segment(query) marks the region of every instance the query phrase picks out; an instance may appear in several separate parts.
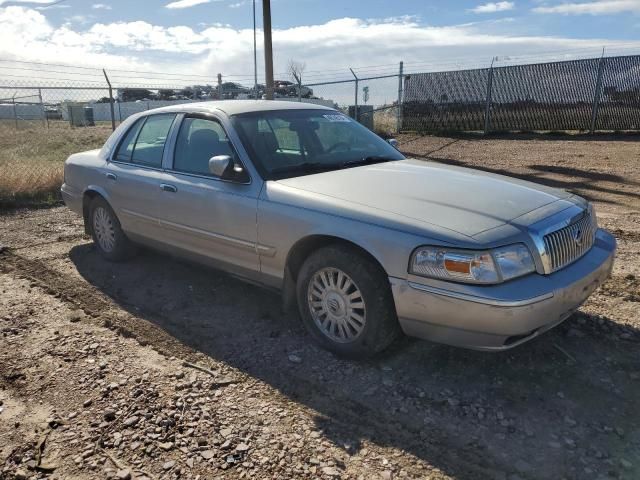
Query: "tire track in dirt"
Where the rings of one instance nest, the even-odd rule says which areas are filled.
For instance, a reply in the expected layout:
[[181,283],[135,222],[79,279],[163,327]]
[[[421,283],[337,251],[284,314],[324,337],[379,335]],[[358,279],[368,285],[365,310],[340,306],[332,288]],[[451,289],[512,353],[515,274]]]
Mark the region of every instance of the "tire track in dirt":
[[610,231],[616,238],[636,243],[640,243],[640,232],[633,231],[629,231],[617,228]]
[[112,329],[124,336],[137,339],[141,343],[151,343],[159,353],[193,359],[195,352],[185,347],[156,326],[142,319],[134,317],[126,313],[115,313],[119,308],[109,297],[97,291],[89,285],[79,280],[67,277],[47,266],[42,260],[25,258],[10,251],[0,254],[0,270],[4,273],[11,273],[21,278],[27,279],[50,295],[72,305],[83,312],[86,319],[97,325]]
[[599,292],[608,297],[619,298],[629,302],[640,303],[640,281],[635,275],[629,275],[625,276],[611,276],[600,288]]
[[[279,397],[291,407],[292,403],[312,416],[327,430],[331,430],[334,437],[355,436],[372,441],[381,447],[395,447],[419,458],[436,458],[438,469],[452,476],[469,480],[493,478],[511,470],[511,466],[474,449],[468,449],[461,439],[457,444],[445,431],[439,431],[431,425],[427,441],[419,436],[422,426],[411,419],[404,419],[400,425],[398,417],[392,420],[381,418],[379,412],[339,391],[326,389],[326,385],[317,385],[303,377],[284,371],[276,366],[263,365],[264,369],[270,370],[266,377],[279,377],[289,385],[286,394],[276,391],[270,393],[275,397]],[[62,275],[45,264],[42,260],[26,258],[10,250],[0,253],[0,271],[28,280],[48,294],[82,311],[84,316],[80,315],[71,321],[86,321],[96,325],[114,330],[123,336],[133,338],[143,345],[147,345],[162,354],[194,362],[203,361],[203,355],[186,346],[160,328],[148,321],[125,312],[111,299],[83,281]],[[313,397],[315,404],[322,403],[322,408],[312,410],[295,400]],[[256,380],[248,374],[227,364],[226,369],[233,370],[239,378]],[[207,356],[207,361],[214,362],[218,361]],[[155,317],[161,316],[154,312]],[[322,414],[313,411],[320,410]]]

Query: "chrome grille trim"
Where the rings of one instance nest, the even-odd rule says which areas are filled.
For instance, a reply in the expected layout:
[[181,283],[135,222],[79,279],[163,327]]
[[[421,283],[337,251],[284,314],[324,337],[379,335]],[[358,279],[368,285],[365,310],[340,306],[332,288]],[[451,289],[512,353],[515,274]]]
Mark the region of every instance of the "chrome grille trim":
[[572,263],[581,257],[589,251],[593,245],[597,229],[597,224],[595,213],[589,208],[580,218],[569,225],[546,234],[543,238],[546,256],[549,260],[549,271],[546,273],[552,273]]

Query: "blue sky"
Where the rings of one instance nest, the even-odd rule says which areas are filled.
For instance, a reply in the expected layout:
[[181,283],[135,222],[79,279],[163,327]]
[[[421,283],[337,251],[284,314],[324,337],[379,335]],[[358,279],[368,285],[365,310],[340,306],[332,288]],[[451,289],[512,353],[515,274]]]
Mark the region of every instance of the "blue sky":
[[[350,66],[364,74],[393,72],[399,60],[404,60],[409,70],[420,71],[487,65],[495,55],[501,62],[550,60],[597,55],[605,44],[609,53],[640,53],[640,0],[519,0],[494,2],[459,0],[440,1],[412,0],[272,0],[276,73],[283,76],[290,59],[306,63],[307,80],[344,78]],[[253,70],[251,0],[105,0],[95,1],[65,0],[54,5],[55,0],[19,1],[0,0],[0,74],[21,75],[6,60],[52,63],[112,69],[124,82],[127,78],[126,69],[177,73],[187,77],[191,75],[214,76],[221,71],[227,78],[249,83]],[[258,29],[261,24],[261,0],[258,0]],[[259,64],[262,71],[261,39],[259,35]]]
[[[615,40],[636,40],[640,34],[640,1],[549,0],[492,2],[461,0],[445,1],[401,0],[272,0],[273,24],[274,28],[287,28],[303,25],[321,24],[334,19],[348,17],[368,19],[381,19],[406,16],[414,17],[426,25],[447,26],[485,20],[508,19],[513,22],[510,30],[522,33],[568,36],[574,38],[591,38],[595,36]],[[108,22],[142,20],[161,26],[187,25],[195,28],[202,23],[219,23],[228,24],[236,28],[246,28],[252,26],[252,8],[250,0],[214,0],[202,3],[173,1],[146,1],[107,0],[103,3],[74,0],[66,0],[60,4],[41,10],[55,24],[59,25],[76,16],[76,20]],[[37,5],[33,3],[4,1],[6,5],[14,4]],[[181,8],[164,8],[172,3]],[[262,1],[257,0],[258,17]],[[93,8],[97,5],[106,8]]]
[[[640,34],[640,2],[554,1],[534,1],[490,2],[459,0],[447,1],[401,0],[272,0],[273,27],[283,28],[324,23],[330,20],[346,17],[380,19],[405,16],[415,17],[425,24],[436,26],[445,26],[485,20],[510,19],[514,30],[536,34],[559,35],[577,38],[592,38],[595,32],[601,37],[616,40],[636,40]],[[103,4],[87,1],[67,0],[56,6],[41,10],[56,24],[61,24],[76,16],[76,20],[108,22],[143,20],[162,26],[186,25],[196,27],[201,23],[218,23],[229,24],[239,29],[252,26],[251,4],[250,0],[221,0],[202,3],[180,8],[163,8],[167,5],[180,2],[107,0]],[[570,8],[563,12],[536,13],[535,8],[591,4],[610,4],[600,12],[595,8],[591,14],[587,8],[581,15],[575,7],[573,15]],[[480,11],[477,7],[488,4],[496,5]],[[262,0],[257,0],[259,17]],[[6,5],[23,3],[6,1]],[[94,5],[101,5],[108,8],[93,8]],[[38,5],[24,1],[25,5]]]

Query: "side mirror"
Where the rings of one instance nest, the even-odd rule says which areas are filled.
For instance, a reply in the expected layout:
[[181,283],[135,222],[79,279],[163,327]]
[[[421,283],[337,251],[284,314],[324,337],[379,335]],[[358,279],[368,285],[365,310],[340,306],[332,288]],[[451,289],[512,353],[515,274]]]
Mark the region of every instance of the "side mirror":
[[241,175],[244,171],[241,165],[237,164],[233,161],[232,157],[228,155],[220,155],[212,157],[209,161],[209,169],[210,173],[220,178],[224,178],[229,176],[229,167],[233,164],[233,169],[234,175]]
[[220,155],[212,157],[209,161],[209,169],[210,173],[218,177],[223,177],[229,166],[232,162],[232,158],[228,155]]
[[397,139],[392,138],[387,140],[387,142],[397,150],[399,149],[399,143]]

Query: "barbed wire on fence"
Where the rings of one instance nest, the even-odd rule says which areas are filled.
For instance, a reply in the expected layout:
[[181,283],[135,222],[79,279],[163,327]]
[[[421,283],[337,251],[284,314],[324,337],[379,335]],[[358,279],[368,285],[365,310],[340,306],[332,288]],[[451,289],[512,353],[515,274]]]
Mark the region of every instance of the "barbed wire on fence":
[[[411,129],[421,131],[456,130],[565,130],[636,129],[640,123],[637,117],[638,65],[635,55],[533,63],[519,63],[528,60],[580,54],[594,49],[576,50],[493,58],[491,64],[474,68],[442,70],[438,67],[456,66],[467,60],[460,58],[445,62],[384,63],[346,69],[308,70],[298,84],[285,80],[276,81],[276,98],[319,103],[339,108],[370,127],[388,133]],[[109,121],[115,125],[137,111],[177,102],[261,98],[264,92],[264,85],[253,85],[253,76],[240,74],[214,76],[120,68],[106,72],[95,67],[0,59],[0,120],[13,118],[15,126],[28,125],[30,121],[58,118],[69,122],[69,106],[80,102],[93,111],[94,122]],[[383,117],[384,121],[374,122],[368,118]]]

